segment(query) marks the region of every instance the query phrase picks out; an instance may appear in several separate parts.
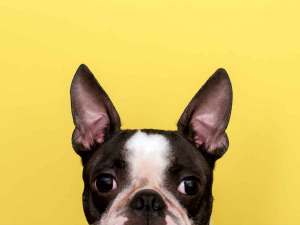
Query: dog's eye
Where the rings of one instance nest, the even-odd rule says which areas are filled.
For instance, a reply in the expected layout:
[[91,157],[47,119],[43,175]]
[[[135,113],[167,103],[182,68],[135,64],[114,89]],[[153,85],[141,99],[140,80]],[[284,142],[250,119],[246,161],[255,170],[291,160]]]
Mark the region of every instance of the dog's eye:
[[199,189],[199,183],[197,178],[193,177],[187,177],[183,179],[177,189],[180,193],[187,195],[194,195],[198,193]]
[[116,189],[117,188],[117,184],[116,181],[112,175],[108,174],[101,174],[96,178],[95,183],[96,189],[100,192],[105,193]]

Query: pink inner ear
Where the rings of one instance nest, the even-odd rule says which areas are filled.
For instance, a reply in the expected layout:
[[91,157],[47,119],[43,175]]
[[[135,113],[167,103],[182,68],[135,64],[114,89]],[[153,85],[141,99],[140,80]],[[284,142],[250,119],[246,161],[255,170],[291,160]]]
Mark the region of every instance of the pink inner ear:
[[99,118],[94,124],[91,129],[92,129],[93,136],[95,141],[98,143],[102,143],[104,142],[105,130],[108,127],[109,123],[109,119],[107,115],[103,113]]
[[93,120],[89,120],[82,126],[78,128],[78,132],[75,135],[76,142],[83,145],[86,149],[90,149],[92,145],[96,142],[100,144],[104,142],[105,134],[105,129],[108,127],[109,121],[108,115],[105,113],[98,113],[97,118],[93,118]]
[[205,123],[196,118],[191,121],[191,125],[194,133],[193,141],[197,147],[201,146],[205,147],[207,151],[212,153],[217,150],[222,149],[226,149],[228,146],[228,140],[226,134],[226,133],[219,129]]
[[211,127],[196,118],[194,118],[193,120],[192,118],[191,125],[194,133],[194,137],[193,138],[196,145],[198,147],[202,145],[205,145],[205,147],[207,147],[206,144],[207,145],[209,141],[210,137],[211,137],[213,132]]

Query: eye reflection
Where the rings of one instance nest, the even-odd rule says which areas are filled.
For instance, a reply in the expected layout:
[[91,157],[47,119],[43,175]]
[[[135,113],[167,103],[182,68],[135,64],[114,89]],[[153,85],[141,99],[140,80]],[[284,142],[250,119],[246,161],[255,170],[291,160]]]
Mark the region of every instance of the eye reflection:
[[96,179],[94,183],[97,190],[98,191],[102,193],[106,193],[116,189],[117,187],[117,183],[114,177],[110,174],[100,174]]
[[190,177],[185,177],[181,182],[179,185],[177,190],[181,193],[185,195],[196,195],[199,191],[199,183],[197,178],[192,176]]

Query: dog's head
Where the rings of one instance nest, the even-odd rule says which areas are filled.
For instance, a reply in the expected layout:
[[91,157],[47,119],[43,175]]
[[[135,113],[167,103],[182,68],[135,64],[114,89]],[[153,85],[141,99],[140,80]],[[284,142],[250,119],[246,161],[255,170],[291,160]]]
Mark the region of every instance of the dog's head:
[[119,115],[108,96],[85,65],[81,65],[76,72],[71,87],[71,97],[72,113],[75,126],[72,139],[73,148],[81,157],[83,165],[83,174],[84,184],[83,201],[84,211],[89,224],[102,225],[208,225],[212,208],[212,173],[216,159],[220,158],[228,148],[228,139],[225,131],[230,118],[232,99],[232,90],[229,78],[225,70],[220,69],[215,72],[193,98],[179,119],[177,131],[150,130],[122,130]]

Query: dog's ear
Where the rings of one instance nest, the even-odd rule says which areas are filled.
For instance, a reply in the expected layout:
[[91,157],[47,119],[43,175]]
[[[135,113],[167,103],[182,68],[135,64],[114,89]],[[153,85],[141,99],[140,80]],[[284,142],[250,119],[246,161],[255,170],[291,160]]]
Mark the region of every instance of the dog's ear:
[[177,124],[178,130],[181,134],[188,138],[196,147],[204,151],[204,153],[216,159],[222,156],[226,151],[229,144],[227,136],[225,132],[230,118],[232,103],[232,88],[230,80],[227,73],[224,69],[218,69],[199,90],[188,105],[181,116]]
[[92,150],[94,145],[101,144],[115,132],[119,131],[121,125],[119,116],[116,110],[108,96],[99,84],[94,76],[88,68],[88,67],[82,64],[77,70],[72,81],[70,93],[71,95],[71,104],[73,120],[75,125],[75,129],[73,133],[72,140],[74,150],[81,156],[84,152],[88,152]]

